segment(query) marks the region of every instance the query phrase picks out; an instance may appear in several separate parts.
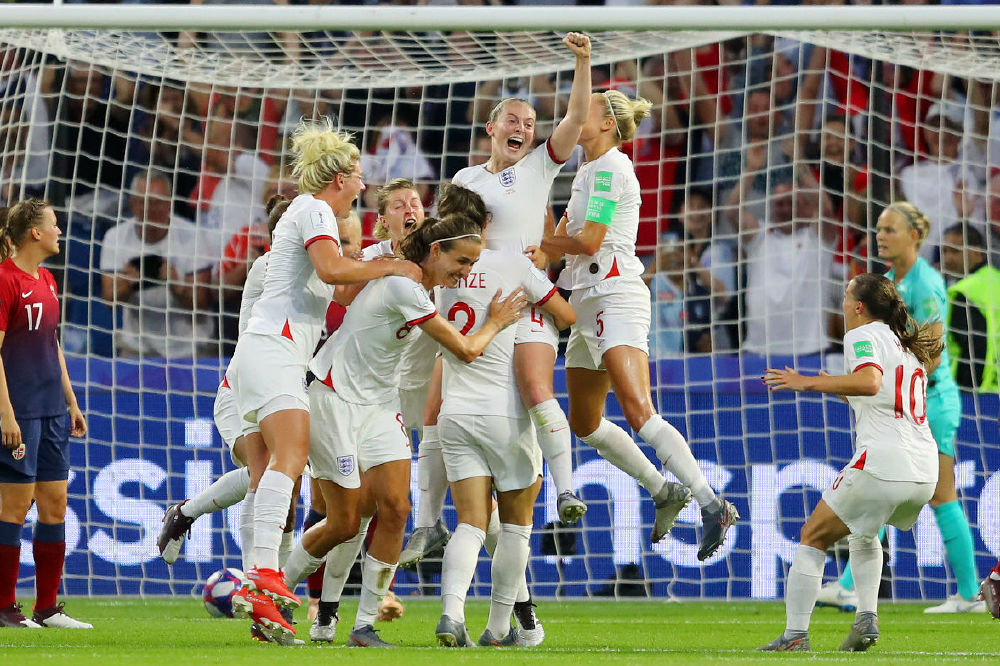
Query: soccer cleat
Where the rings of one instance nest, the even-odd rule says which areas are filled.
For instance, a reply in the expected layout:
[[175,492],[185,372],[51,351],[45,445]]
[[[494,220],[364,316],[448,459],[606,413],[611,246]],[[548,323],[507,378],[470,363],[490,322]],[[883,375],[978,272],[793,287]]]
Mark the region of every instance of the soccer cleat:
[[980,595],[988,613],[996,619],[1000,619],[1000,576],[992,571],[983,582],[980,588]]
[[353,630],[350,635],[348,645],[351,647],[393,648],[399,646],[387,642],[382,639],[372,625],[365,625]]
[[701,543],[697,556],[699,561],[704,561],[713,555],[724,542],[728,530],[739,520],[740,516],[735,506],[727,500],[721,500],[722,504],[717,511],[702,511],[703,531]]
[[688,505],[692,497],[690,490],[682,484],[675,482],[665,481],[663,486],[653,497],[655,508],[655,514],[653,530],[651,534],[651,542],[656,543],[663,539],[672,528],[679,513]]
[[402,617],[405,609],[400,599],[390,590],[384,596],[378,605],[377,618],[378,621],[391,622]]
[[575,524],[587,513],[587,505],[573,492],[568,490],[559,494],[557,502],[558,512],[562,523],[570,525]]
[[879,634],[877,614],[873,612],[867,612],[859,614],[852,626],[848,635],[840,646],[840,651],[844,651],[861,652],[866,651],[877,642]]
[[924,613],[931,614],[952,614],[976,612],[982,612],[986,611],[986,605],[984,601],[978,598],[970,600],[966,600],[957,594],[951,596],[942,604],[924,609]]
[[[257,625],[259,630],[268,641],[284,644],[288,644],[285,639],[292,639],[296,631],[289,622],[285,619],[272,599],[264,594],[251,590],[247,587],[243,587],[232,596],[233,616],[239,618],[249,618]],[[251,635],[259,639],[251,628]]]
[[325,613],[319,613],[311,627],[309,633],[310,640],[314,642],[326,642],[331,643],[335,640],[336,634],[336,628],[339,621],[339,615],[336,613],[329,615]]
[[40,626],[52,628],[81,629],[93,629],[93,625],[79,621],[67,615],[64,611],[64,603],[59,603],[49,608],[34,611],[32,621]]
[[499,639],[495,638],[491,631],[487,628],[483,632],[478,641],[479,645],[486,647],[509,647],[523,645],[519,640],[517,629],[511,628],[507,635]]
[[299,598],[287,588],[282,572],[274,569],[264,569],[255,567],[246,572],[247,585],[253,590],[265,595],[273,600],[278,606],[286,606],[297,607],[301,604]]
[[413,530],[399,558],[398,566],[404,568],[411,568],[436,550],[443,547],[449,541],[450,533],[444,523],[439,519],[434,526],[419,528]]
[[513,609],[513,616],[519,645],[526,647],[534,647],[539,645],[544,641],[545,633],[542,623],[538,619],[534,611],[535,606],[530,600],[525,602],[515,602]]
[[800,635],[796,635],[789,638],[783,633],[778,638],[767,644],[757,648],[757,651],[810,651],[810,641],[807,633],[804,632]]
[[165,512],[157,542],[158,549],[163,560],[169,565],[175,563],[178,558],[186,537],[190,534],[191,527],[195,520],[183,515],[179,508],[189,500],[183,502],[169,506]]
[[816,601],[816,606],[821,607],[834,607],[844,612],[853,611],[857,610],[858,597],[855,591],[846,589],[841,585],[839,581],[833,581],[822,586]]
[[464,623],[460,623],[445,615],[442,615],[437,626],[435,631],[439,645],[446,647],[469,647],[474,648],[478,647],[470,636]]
[[41,628],[41,625],[25,617],[22,612],[22,605],[15,602],[12,606],[0,609],[0,628],[4,627],[9,628]]

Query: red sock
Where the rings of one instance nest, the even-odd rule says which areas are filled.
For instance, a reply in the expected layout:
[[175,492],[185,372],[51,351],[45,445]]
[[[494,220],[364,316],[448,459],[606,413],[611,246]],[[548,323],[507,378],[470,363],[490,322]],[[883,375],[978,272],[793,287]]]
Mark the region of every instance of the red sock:
[[0,608],[7,608],[14,605],[16,601],[16,588],[19,571],[20,546],[0,545]]
[[65,554],[65,541],[48,542],[33,540],[33,552],[35,563],[35,573],[37,598],[34,606],[35,610],[44,610],[56,605],[59,586],[61,581]]
[[321,598],[323,584],[323,580],[325,572],[325,561],[318,569],[307,577],[307,585],[309,596],[310,598],[317,599]]

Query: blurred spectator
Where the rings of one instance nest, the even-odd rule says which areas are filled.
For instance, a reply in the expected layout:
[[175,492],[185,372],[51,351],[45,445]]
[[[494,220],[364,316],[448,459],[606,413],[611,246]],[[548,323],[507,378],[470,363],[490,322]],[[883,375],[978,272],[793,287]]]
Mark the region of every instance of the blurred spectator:
[[829,345],[830,311],[836,300],[832,280],[832,255],[824,251],[816,218],[798,218],[798,193],[792,183],[785,182],[776,185],[770,202],[769,219],[763,224],[746,210],[741,217],[743,240],[747,260],[746,305],[746,333],[743,350],[763,355],[797,355],[819,353]]
[[170,179],[161,172],[145,172],[133,178],[129,203],[132,217],[109,230],[103,239],[100,265],[103,297],[110,307],[122,307],[122,325],[115,333],[115,347],[124,356],[148,356],[172,358],[194,357],[203,351],[214,335],[212,320],[198,312],[199,303],[205,299],[196,286],[209,280],[211,266],[199,263],[191,249],[196,245],[197,231],[194,224],[171,213]]
[[954,196],[956,189],[983,191],[986,161],[983,140],[963,141],[965,117],[962,105],[949,101],[940,101],[931,106],[922,128],[922,134],[929,148],[929,155],[915,164],[904,167],[899,174],[901,191],[906,200],[925,213],[932,222],[929,237],[921,247],[920,255],[932,264],[936,262],[943,229],[955,224],[961,217]]
[[649,278],[653,314],[652,329],[650,337],[652,359],[678,356],[685,352],[707,353],[712,351],[712,336],[711,332],[712,304],[710,289],[702,281],[711,278],[707,270],[699,266],[693,253],[688,250],[676,235],[668,234],[661,240],[655,262],[656,270]]
[[148,86],[144,92],[144,106],[155,113],[155,121],[148,126],[149,162],[154,168],[173,175],[174,212],[181,217],[194,219],[195,211],[189,199],[198,181],[201,163],[201,148],[204,142],[204,134],[190,107],[193,97],[186,97],[183,82],[167,82],[160,86]]
[[962,278],[948,288],[949,313],[947,321],[948,349],[952,359],[952,371],[960,388],[982,392],[998,393],[998,372],[1000,365],[1000,271],[986,263],[982,235],[971,225],[957,224],[945,230],[942,248],[942,267],[945,274]]
[[49,112],[44,100],[42,83],[24,61],[25,52],[19,49],[0,47],[0,97],[5,101],[0,107],[0,150],[3,156],[0,160],[0,185],[6,191],[8,186],[13,187],[11,192],[4,191],[3,202],[10,202],[32,196],[42,196],[48,176],[50,160],[52,125]]
[[[362,153],[361,165],[367,181],[374,185],[382,185],[399,178],[404,178],[415,183],[422,201],[426,202],[430,191],[429,181],[436,180],[436,174],[429,161],[414,139],[411,128],[401,123],[394,124],[386,119],[377,124],[374,140],[369,144],[367,152]],[[373,196],[377,189],[374,186],[371,190]]]

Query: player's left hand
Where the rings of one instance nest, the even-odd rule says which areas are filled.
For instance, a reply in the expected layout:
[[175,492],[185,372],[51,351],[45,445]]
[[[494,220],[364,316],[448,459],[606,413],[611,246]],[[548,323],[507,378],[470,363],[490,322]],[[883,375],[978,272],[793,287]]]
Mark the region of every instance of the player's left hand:
[[538,269],[544,271],[548,266],[548,258],[544,251],[539,246],[529,246],[525,249],[524,253]]
[[806,391],[806,378],[790,367],[786,366],[784,370],[776,369],[766,369],[762,381],[773,391],[781,390]]
[[87,432],[87,426],[85,417],[79,407],[73,407],[69,409],[70,425],[70,435],[74,437],[83,437]]
[[591,54],[591,44],[589,36],[576,32],[570,32],[564,37],[563,42],[570,50],[573,54],[579,58],[589,58]]

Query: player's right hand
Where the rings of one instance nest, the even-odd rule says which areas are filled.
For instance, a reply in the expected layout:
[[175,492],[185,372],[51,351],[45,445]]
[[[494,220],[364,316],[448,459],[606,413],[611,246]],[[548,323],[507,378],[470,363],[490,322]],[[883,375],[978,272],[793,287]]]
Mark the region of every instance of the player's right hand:
[[574,32],[570,32],[563,38],[563,44],[567,46],[574,55],[580,58],[589,58],[591,54],[591,44],[589,36],[582,33]]
[[5,448],[13,450],[19,447],[22,443],[22,436],[20,428],[12,413],[11,414],[0,417],[0,432],[2,432],[2,443]]
[[519,319],[521,310],[527,305],[527,298],[522,287],[518,287],[504,298],[501,298],[502,291],[498,289],[490,305],[489,317],[497,322],[502,330]]

